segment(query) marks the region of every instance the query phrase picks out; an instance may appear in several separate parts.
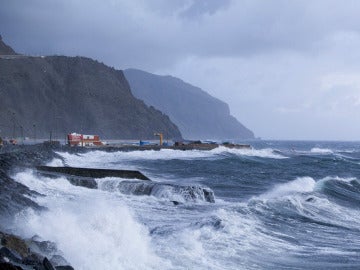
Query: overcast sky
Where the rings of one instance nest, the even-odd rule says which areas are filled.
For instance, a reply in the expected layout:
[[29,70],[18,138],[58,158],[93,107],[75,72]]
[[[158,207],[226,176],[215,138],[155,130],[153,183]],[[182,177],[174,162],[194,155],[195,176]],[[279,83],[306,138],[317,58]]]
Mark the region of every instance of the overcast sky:
[[173,75],[203,89],[212,95],[228,103],[232,114],[241,122],[254,131],[256,136],[268,139],[297,139],[360,140],[360,0],[292,0],[80,0],[0,0],[0,33],[5,41],[20,53],[42,55],[59,54],[88,56],[120,69],[137,68],[158,74]]

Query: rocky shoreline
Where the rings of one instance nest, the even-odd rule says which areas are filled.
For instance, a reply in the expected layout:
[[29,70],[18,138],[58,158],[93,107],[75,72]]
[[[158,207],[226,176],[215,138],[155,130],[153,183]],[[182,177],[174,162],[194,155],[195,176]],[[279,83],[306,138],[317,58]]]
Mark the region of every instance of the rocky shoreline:
[[[60,174],[66,177],[72,185],[95,189],[98,188],[97,183],[93,178],[99,178],[99,173],[119,173],[119,170],[109,170],[67,167],[55,167],[43,166],[55,158],[63,160],[62,156],[56,153],[62,151],[79,154],[93,151],[93,149],[78,147],[71,148],[59,145],[43,144],[35,145],[7,145],[0,149],[0,269],[45,270],[74,269],[57,248],[55,243],[42,239],[38,235],[24,236],[12,228],[19,227],[16,221],[16,216],[29,209],[36,211],[46,211],[46,208],[37,204],[35,198],[42,195],[30,189],[26,186],[16,181],[12,177],[17,173],[28,169],[37,171],[39,175],[44,174],[51,178],[51,173]],[[201,201],[211,203],[215,202],[214,192],[206,186],[192,185],[179,185],[165,182],[153,181],[144,176],[138,178],[119,182],[111,188],[121,193],[138,196],[158,196],[169,193],[178,194],[176,201],[169,197],[169,201],[175,206],[187,202]],[[106,148],[102,151],[130,151],[132,149]],[[139,172],[122,170],[121,173],[135,173],[140,174]]]
[[[30,269],[41,270],[75,270],[61,255],[57,254],[56,244],[48,241],[39,241],[36,236],[30,239],[23,239],[18,236],[1,232],[0,233],[1,242],[0,249],[0,269],[4,270],[9,269],[26,270]],[[50,259],[43,254],[47,254],[51,255]]]
[[9,269],[26,270],[68,270],[75,269],[61,256],[61,252],[57,250],[56,244],[48,241],[42,241],[37,235],[29,239],[25,239],[12,233],[11,226],[15,215],[27,208],[31,208],[36,211],[45,210],[31,199],[36,193],[30,190],[25,186],[15,181],[11,177],[12,173],[21,168],[31,167],[49,161],[56,155],[51,147],[47,147],[43,145],[37,145],[27,146],[19,145],[0,148],[0,269],[5,270]]

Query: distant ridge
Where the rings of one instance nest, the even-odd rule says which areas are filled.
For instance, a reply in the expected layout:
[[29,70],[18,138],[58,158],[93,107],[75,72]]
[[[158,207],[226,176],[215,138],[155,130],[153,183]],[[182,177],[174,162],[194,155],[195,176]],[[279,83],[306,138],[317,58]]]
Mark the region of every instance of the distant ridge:
[[0,55],[16,55],[17,53],[9,46],[3,42],[2,37],[0,34]]
[[169,116],[172,121],[178,126],[184,138],[191,139],[254,139],[254,133],[240,123],[236,118],[230,115],[229,105],[220,100],[213,97],[201,89],[185,82],[175,77],[155,75],[144,71],[133,69],[127,69],[123,71],[130,84],[132,92],[137,98],[142,99],[145,103],[158,109]]
[[[72,132],[100,135],[101,139],[155,139],[154,132],[162,132],[165,139],[181,139],[181,134],[176,125],[171,122],[168,116],[153,108],[146,106],[143,102],[132,95],[129,85],[122,71],[111,68],[103,64],[88,58],[59,56],[35,57],[20,56],[0,58],[0,137],[23,137],[49,138],[51,132],[53,139],[64,139],[66,134]],[[15,53],[11,48],[1,41],[0,46],[2,54]]]

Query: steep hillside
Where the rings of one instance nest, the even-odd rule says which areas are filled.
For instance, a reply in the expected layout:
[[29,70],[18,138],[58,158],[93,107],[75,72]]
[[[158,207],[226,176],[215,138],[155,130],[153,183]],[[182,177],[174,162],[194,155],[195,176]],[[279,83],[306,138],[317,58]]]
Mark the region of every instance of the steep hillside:
[[14,50],[9,46],[2,41],[2,37],[0,34],[0,55],[14,55],[16,54]]
[[124,73],[131,87],[133,94],[138,98],[143,100],[147,104],[153,106],[168,115],[173,122],[178,126],[184,138],[195,139],[250,139],[254,138],[254,133],[242,125],[237,119],[230,115],[229,108],[227,104],[211,96],[199,88],[186,83],[179,79],[169,76],[160,76],[134,69],[126,69]]
[[102,138],[113,139],[154,139],[154,132],[163,132],[166,138],[180,138],[181,134],[176,126],[170,121],[168,116],[153,108],[145,105],[143,101],[134,98],[122,71],[116,70],[89,58],[56,56],[46,57],[33,57],[18,56],[11,58],[0,58],[0,124],[1,136],[18,137],[22,135],[30,137],[48,138],[51,130],[54,138],[64,138],[68,132],[80,132],[86,134],[99,134]]

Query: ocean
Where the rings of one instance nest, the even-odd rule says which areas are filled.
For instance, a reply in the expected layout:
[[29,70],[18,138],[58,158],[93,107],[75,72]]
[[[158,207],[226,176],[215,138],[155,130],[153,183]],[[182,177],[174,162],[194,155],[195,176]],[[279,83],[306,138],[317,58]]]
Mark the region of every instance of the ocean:
[[[54,242],[66,260],[76,269],[289,269],[360,269],[360,142],[265,141],[250,142],[252,149],[230,149],[222,147],[209,151],[194,150],[190,151],[170,150],[129,152],[93,150],[78,152],[54,149],[54,157],[45,165],[138,170],[156,182],[149,195],[142,195],[150,190],[137,181],[114,178],[96,179],[99,189],[90,189],[73,185],[64,177],[50,177],[38,175],[32,168],[14,171],[11,177],[37,193],[32,199],[47,210],[39,211],[26,209],[15,216],[14,232],[25,237],[36,237]],[[207,199],[205,195],[214,192],[214,203]]]

